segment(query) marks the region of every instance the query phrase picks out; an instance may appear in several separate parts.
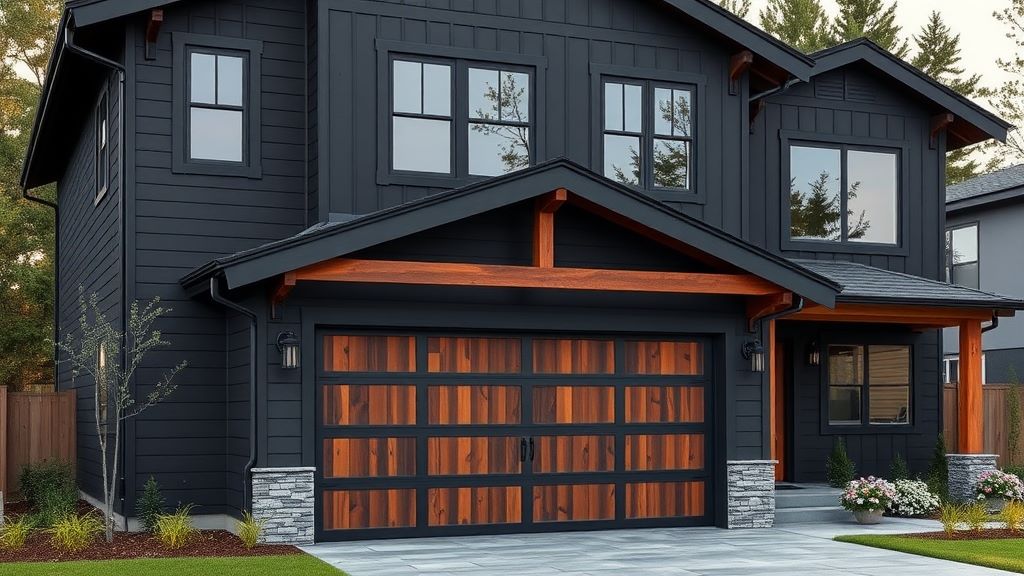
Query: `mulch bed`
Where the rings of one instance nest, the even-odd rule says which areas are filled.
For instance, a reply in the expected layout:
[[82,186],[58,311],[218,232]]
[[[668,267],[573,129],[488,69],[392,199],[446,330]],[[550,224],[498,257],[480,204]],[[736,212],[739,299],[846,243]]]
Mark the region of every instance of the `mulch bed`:
[[905,534],[904,537],[934,540],[959,541],[988,540],[1013,539],[1024,539],[1024,532],[1020,531],[1013,531],[1005,529],[986,529],[981,531],[965,530],[956,531],[951,535],[946,534],[944,531],[912,534]]

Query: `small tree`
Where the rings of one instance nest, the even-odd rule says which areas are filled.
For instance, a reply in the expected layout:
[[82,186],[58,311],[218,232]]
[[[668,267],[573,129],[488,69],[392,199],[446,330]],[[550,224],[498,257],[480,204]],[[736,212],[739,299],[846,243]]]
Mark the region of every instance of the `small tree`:
[[826,463],[826,477],[830,486],[841,488],[845,487],[849,481],[853,480],[856,472],[855,464],[848,455],[846,450],[844,441],[842,437],[836,437],[832,451]]
[[177,364],[152,385],[149,394],[136,401],[132,385],[134,376],[148,351],[171,344],[152,326],[156,320],[171,310],[160,306],[158,297],[141,308],[137,301],[131,304],[126,331],[116,330],[100,309],[98,295],[93,293],[86,299],[80,287],[80,319],[77,333],[69,333],[58,344],[64,362],[71,365],[73,380],[83,375],[91,378],[94,384],[94,411],[97,437],[101,455],[106,538],[109,543],[113,539],[114,521],[113,505],[116,500],[121,423],[140,414],[164,400],[175,390],[174,377],[187,366],[186,361]]
[[1017,465],[1021,438],[1023,413],[1020,398],[1020,382],[1015,367],[1011,365],[1009,369],[1009,389],[1007,395],[1007,426],[1008,452],[1006,456],[1006,463],[1011,466]]
[[145,531],[150,532],[154,532],[157,525],[157,518],[165,512],[165,500],[155,479],[151,475],[144,487],[143,493],[136,505],[136,513],[142,524]]
[[910,479],[911,475],[907,461],[900,452],[896,452],[890,465],[890,481],[894,482],[898,480],[906,480]]
[[938,496],[944,502],[949,501],[948,478],[948,464],[946,456],[946,447],[943,434],[939,433],[937,439],[928,473],[926,480],[930,491]]

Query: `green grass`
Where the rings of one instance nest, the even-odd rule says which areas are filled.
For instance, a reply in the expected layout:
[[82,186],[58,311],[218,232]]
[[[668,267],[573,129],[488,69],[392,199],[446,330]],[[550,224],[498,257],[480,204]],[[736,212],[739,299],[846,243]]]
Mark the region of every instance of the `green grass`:
[[234,558],[182,558],[50,563],[24,563],[0,564],[0,574],[15,576],[120,576],[124,575],[141,576],[281,576],[293,574],[307,576],[347,576],[343,573],[309,555],[298,555]]
[[840,536],[835,538],[836,541],[852,543],[902,552],[1015,572],[1024,574],[1024,556],[1021,552],[1024,548],[1024,539],[978,540],[963,540],[957,541],[926,539],[901,536],[868,535]]

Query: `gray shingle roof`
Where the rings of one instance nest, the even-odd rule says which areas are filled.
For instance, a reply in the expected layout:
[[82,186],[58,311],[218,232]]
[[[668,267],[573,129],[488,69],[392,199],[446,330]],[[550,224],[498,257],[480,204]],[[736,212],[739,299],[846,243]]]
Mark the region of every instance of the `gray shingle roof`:
[[946,200],[949,203],[1024,186],[1024,163],[980,176],[955,185],[947,187]]
[[848,302],[902,303],[938,306],[979,307],[1024,310],[1024,300],[950,284],[903,273],[885,270],[853,262],[792,259],[798,264],[841,285],[842,290],[837,300]]

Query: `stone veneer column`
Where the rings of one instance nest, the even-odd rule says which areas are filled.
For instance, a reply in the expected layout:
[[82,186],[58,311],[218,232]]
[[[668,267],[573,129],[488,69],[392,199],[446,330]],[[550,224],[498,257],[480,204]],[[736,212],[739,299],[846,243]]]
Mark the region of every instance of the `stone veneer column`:
[[997,469],[997,455],[981,454],[947,454],[948,466],[948,480],[950,499],[959,502],[973,502],[976,498],[975,488],[980,475],[984,472]]
[[769,528],[774,525],[775,515],[775,469],[776,461],[728,461],[727,467],[728,528]]
[[304,545],[314,543],[314,480],[315,468],[304,468],[253,468],[252,473],[252,514],[258,520],[265,521],[261,539],[261,543]]

